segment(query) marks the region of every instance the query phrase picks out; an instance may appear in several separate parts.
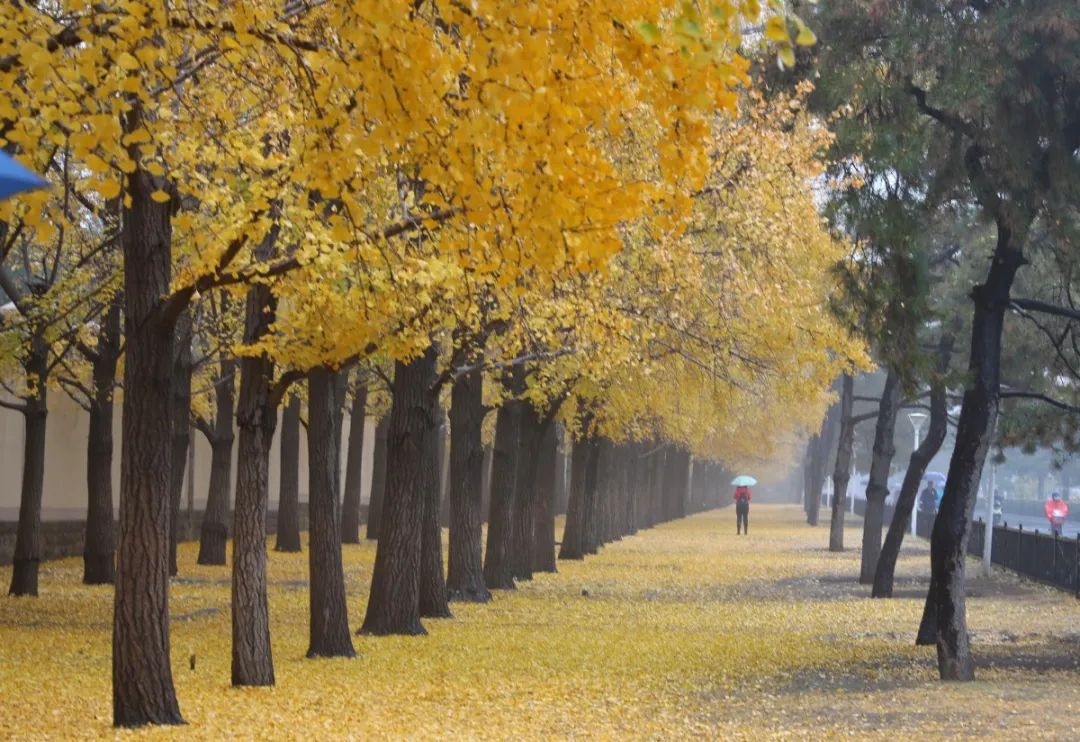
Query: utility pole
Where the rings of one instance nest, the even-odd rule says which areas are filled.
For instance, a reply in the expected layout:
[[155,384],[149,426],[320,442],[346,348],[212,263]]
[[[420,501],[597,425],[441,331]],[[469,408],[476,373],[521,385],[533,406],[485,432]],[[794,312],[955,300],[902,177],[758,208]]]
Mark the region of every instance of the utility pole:
[[[914,440],[913,453],[918,450],[920,443],[920,436],[921,428],[928,415],[922,412],[909,412],[908,416],[914,431]],[[912,508],[910,520],[910,532],[913,537],[917,534],[918,496],[916,494],[916,500]]]
[[[989,578],[992,571],[992,562],[993,520],[994,502],[997,490],[996,481],[996,471],[997,465],[991,450],[990,486],[985,505],[983,551],[982,558],[982,576]],[[991,447],[996,441],[998,416],[995,416],[991,439]]]

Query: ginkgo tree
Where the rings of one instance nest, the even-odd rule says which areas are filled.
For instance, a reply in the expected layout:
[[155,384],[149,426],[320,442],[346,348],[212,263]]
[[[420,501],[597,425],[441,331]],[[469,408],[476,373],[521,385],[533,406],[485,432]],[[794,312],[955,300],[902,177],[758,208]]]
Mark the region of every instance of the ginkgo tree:
[[[517,4],[286,3],[96,4],[73,0],[44,7],[12,3],[0,11],[0,116],[5,143],[44,172],[45,148],[64,145],[85,172],[77,187],[96,209],[115,199],[122,205],[119,238],[123,260],[125,343],[120,525],[114,619],[113,701],[116,725],[180,722],[169,662],[168,589],[170,439],[177,414],[172,393],[177,321],[202,294],[229,286],[246,287],[246,318],[237,415],[246,465],[239,473],[233,591],[234,683],[272,684],[265,579],[265,463],[281,399],[289,383],[310,373],[318,375],[377,351],[396,361],[402,384],[425,393],[435,371],[437,335],[450,329],[451,308],[469,273],[490,275],[499,287],[556,269],[598,269],[623,247],[623,225],[659,210],[667,231],[679,232],[708,173],[710,123],[716,109],[733,110],[747,64],[737,53],[743,21],[762,17],[759,2],[659,5],[650,2]],[[382,630],[412,629],[416,577],[390,564],[411,557],[418,540],[406,525],[400,552],[390,546],[402,520],[389,517],[384,526],[369,609],[383,601],[402,612]],[[646,118],[657,132],[652,178],[625,178],[614,154],[633,118]],[[45,199],[29,199],[0,211],[4,222],[46,223]],[[385,507],[416,513],[400,466],[390,469]],[[389,433],[392,442],[431,423],[397,412],[409,394],[395,393]],[[783,14],[782,3],[770,2],[767,18]],[[780,37],[777,21],[767,20],[770,36]]]

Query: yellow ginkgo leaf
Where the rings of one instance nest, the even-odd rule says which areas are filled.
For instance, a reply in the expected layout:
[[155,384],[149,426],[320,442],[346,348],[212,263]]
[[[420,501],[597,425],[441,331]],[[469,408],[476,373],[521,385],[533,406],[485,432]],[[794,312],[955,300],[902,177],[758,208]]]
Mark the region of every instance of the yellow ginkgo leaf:
[[172,198],[168,192],[161,190],[155,190],[150,196],[152,200],[158,203],[163,203],[167,202]]
[[779,50],[778,54],[778,58],[784,67],[789,68],[793,68],[795,65],[795,58],[793,46],[787,45]]
[[120,194],[122,186],[118,179],[108,179],[99,184],[98,191],[102,197],[109,199],[114,198]]
[[810,28],[801,20],[797,20],[798,29],[798,33],[795,40],[795,44],[802,46],[811,46],[815,44],[817,40],[816,36]]
[[789,37],[785,20],[782,17],[773,15],[767,22],[765,29],[765,34],[768,39],[775,42],[785,42],[789,41]]
[[131,71],[138,69],[140,65],[138,60],[131,54],[127,52],[123,52],[116,57],[116,64],[124,70]]
[[98,156],[94,154],[86,155],[85,164],[87,168],[96,173],[106,173],[110,168],[109,164]]

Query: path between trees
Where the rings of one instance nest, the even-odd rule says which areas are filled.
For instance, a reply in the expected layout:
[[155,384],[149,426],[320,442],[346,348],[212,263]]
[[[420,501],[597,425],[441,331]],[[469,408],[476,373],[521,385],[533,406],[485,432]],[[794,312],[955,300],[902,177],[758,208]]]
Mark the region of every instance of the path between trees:
[[[544,575],[485,606],[453,604],[454,620],[430,621],[428,638],[355,638],[358,660],[306,661],[308,596],[295,586],[307,579],[307,554],[270,553],[271,626],[278,685],[273,689],[233,690],[229,685],[229,620],[226,570],[195,566],[195,545],[181,547],[180,581],[173,583],[173,668],[188,727],[152,730],[155,737],[216,738],[231,735],[280,738],[409,737],[751,737],[894,736],[1068,738],[1080,724],[1080,601],[1002,573],[970,584],[969,611],[980,668],[975,684],[941,685],[931,650],[912,646],[928,576],[926,543],[908,544],[897,568],[897,599],[871,602],[867,587],[857,585],[858,552],[828,553],[826,530],[804,526],[797,507],[754,505],[749,538],[736,536],[733,510],[707,513],[640,533],[578,563],[560,563],[560,574]],[[35,601],[0,598],[0,737],[113,736],[109,703],[111,589],[83,587],[77,559],[42,564],[43,578],[59,584]],[[354,631],[362,619],[375,545],[344,546],[350,624]]]

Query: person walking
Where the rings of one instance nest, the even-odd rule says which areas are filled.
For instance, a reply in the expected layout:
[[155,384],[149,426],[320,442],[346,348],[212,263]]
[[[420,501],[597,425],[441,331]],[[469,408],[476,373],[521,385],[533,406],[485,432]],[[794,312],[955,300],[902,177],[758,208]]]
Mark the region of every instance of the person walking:
[[748,516],[751,493],[748,486],[743,485],[736,488],[733,497],[736,506],[737,524],[737,535],[748,534]]
[[1062,499],[1060,494],[1055,491],[1047,501],[1044,506],[1044,512],[1049,522],[1053,536],[1062,536],[1062,529],[1068,515],[1068,504]]
[[934,484],[928,481],[925,487],[920,494],[919,503],[919,511],[931,514],[935,512],[937,499]]

